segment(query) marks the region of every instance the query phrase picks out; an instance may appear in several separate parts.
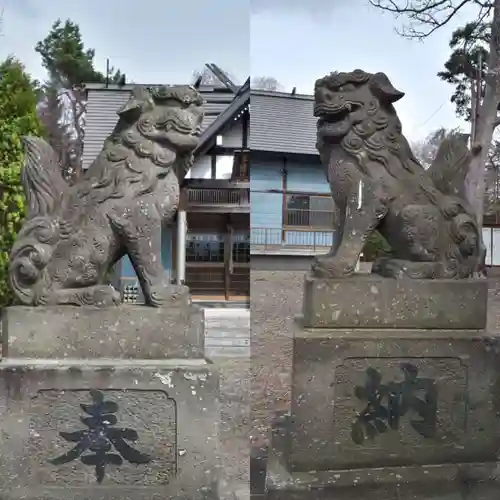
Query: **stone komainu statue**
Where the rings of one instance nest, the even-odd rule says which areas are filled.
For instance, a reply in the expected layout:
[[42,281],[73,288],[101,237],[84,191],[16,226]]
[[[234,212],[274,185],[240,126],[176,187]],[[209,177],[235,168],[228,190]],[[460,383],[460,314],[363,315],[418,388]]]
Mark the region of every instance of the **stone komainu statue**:
[[386,277],[437,278],[468,278],[482,273],[485,256],[481,229],[464,195],[464,183],[470,156],[466,144],[467,136],[459,137],[456,152],[447,144],[441,148],[433,165],[426,171],[414,156],[402,132],[401,124],[392,104],[405,95],[394,88],[384,73],[370,74],[358,69],[350,73],[334,73],[316,81],[314,113],[318,118],[317,131],[317,147],[326,170],[339,219],[337,236],[330,252],[326,256],[318,257],[313,265],[313,274],[322,277],[342,277],[352,274],[367,239],[376,229],[384,236],[392,248],[394,254],[389,258],[382,258],[374,263],[372,272]]
[[62,304],[107,306],[120,302],[120,294],[105,281],[109,268],[126,254],[130,257],[138,277],[147,305],[158,306],[170,303],[188,290],[184,287],[174,287],[166,278],[161,262],[161,227],[174,219],[179,200],[179,183],[193,163],[193,150],[197,146],[203,118],[203,99],[195,88],[184,86],[172,86],[149,90],[137,86],[125,106],[118,112],[119,120],[111,136],[105,141],[102,151],[89,168],[82,180],[71,187],[64,181],[54,151],[42,138],[25,137],[25,163],[21,176],[28,203],[28,214],[12,250],[10,258],[10,284],[17,298],[24,305],[53,305]]

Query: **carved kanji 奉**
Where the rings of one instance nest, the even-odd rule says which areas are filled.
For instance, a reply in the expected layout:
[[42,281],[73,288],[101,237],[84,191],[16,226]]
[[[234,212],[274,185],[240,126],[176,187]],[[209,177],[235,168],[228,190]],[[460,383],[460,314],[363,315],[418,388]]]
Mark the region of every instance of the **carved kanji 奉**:
[[[72,449],[57,458],[50,460],[53,465],[60,465],[68,463],[79,458],[83,464],[94,466],[97,482],[101,483],[105,476],[106,466],[110,464],[119,466],[123,464],[123,459],[133,464],[147,464],[153,459],[148,455],[144,454],[131,447],[126,441],[135,441],[139,438],[137,431],[127,428],[114,427],[117,423],[117,418],[115,414],[118,410],[118,405],[112,401],[106,401],[100,391],[92,390],[90,394],[93,400],[92,405],[82,404],[81,408],[89,416],[81,417],[82,422],[86,425],[88,429],[69,432],[60,431],[60,435],[65,441],[77,443]],[[119,453],[112,453],[113,448]]]

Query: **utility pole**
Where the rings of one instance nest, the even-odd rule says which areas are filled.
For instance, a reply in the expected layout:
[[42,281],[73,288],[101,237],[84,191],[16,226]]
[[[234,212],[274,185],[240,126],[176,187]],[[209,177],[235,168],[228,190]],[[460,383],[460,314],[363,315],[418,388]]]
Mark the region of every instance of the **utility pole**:
[[107,89],[109,86],[110,67],[110,62],[108,57],[106,60],[106,74],[105,85]]

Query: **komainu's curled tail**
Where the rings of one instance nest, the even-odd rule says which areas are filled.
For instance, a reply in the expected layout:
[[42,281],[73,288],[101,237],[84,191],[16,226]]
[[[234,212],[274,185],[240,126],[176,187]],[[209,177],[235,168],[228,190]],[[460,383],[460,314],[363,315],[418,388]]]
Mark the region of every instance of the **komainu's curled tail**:
[[45,216],[52,216],[58,209],[66,191],[68,190],[68,185],[63,178],[61,172],[61,167],[57,157],[53,149],[44,139],[35,137],[28,136],[23,138],[25,154],[25,162],[21,174],[21,181],[28,203],[28,219]]
[[472,157],[472,154],[468,146],[469,134],[453,133],[444,138],[440,145],[433,163],[427,171],[437,189],[446,196],[455,197],[461,201],[462,209],[459,214],[453,217],[451,228],[457,243],[457,247],[465,257],[474,250],[470,246],[471,234],[476,233],[475,239],[480,248],[476,267],[472,275],[476,277],[486,277],[486,248],[483,242],[481,229],[477,224],[477,219],[466,199],[465,183]]
[[21,181],[28,204],[27,217],[23,226],[12,249],[10,258],[9,279],[13,291],[20,302],[27,305],[36,305],[38,297],[38,293],[43,285],[43,271],[51,258],[53,249],[59,238],[59,226],[58,215],[61,204],[65,197],[69,187],[62,177],[60,166],[56,155],[51,146],[44,139],[33,137],[24,137],[25,161],[21,173]]
[[465,200],[465,182],[472,156],[468,146],[469,135],[461,133],[453,133],[444,138],[440,145],[435,158],[432,164],[427,171],[437,189],[447,196],[456,196]]

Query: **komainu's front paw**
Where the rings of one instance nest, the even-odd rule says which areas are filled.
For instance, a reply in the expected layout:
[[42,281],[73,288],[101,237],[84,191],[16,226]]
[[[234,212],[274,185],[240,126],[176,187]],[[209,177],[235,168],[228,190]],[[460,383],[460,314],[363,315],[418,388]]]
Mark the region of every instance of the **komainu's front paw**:
[[89,300],[91,304],[100,307],[106,307],[117,306],[121,304],[121,296],[120,292],[110,285],[106,286],[96,286],[93,291],[89,295]]
[[149,297],[146,297],[146,304],[153,307],[169,307],[183,305],[187,304],[189,300],[189,288],[183,285],[162,284],[157,286],[151,287],[151,291]]
[[341,258],[325,256],[323,257],[316,257],[312,265],[312,273],[319,278],[341,278],[351,276],[355,271],[355,265],[352,264],[352,261]]

